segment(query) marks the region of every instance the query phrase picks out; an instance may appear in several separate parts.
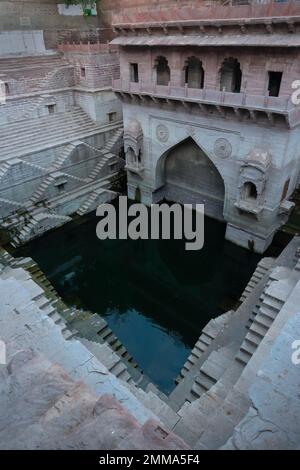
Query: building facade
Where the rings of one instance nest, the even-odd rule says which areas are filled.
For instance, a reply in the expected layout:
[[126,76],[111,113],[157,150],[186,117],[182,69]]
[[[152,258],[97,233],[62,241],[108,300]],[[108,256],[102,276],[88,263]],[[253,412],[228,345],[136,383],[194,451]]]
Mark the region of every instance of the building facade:
[[164,199],[182,203],[205,203],[206,214],[227,223],[226,238],[244,247],[263,253],[271,242],[275,232],[287,219],[293,205],[288,199],[297,186],[299,173],[299,154],[298,145],[300,109],[292,100],[300,73],[300,2],[267,2],[260,4],[230,6],[210,5],[163,8],[116,15],[113,20],[114,32],[118,35],[112,43],[120,46],[121,79],[114,82],[114,90],[123,102],[125,147],[129,197],[134,198],[137,192],[145,203],[150,204]]

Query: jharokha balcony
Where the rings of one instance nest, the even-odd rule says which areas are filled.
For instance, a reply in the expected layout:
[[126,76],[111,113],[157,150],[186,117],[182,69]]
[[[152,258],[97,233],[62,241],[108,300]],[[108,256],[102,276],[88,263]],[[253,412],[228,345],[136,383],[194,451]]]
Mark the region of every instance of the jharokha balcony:
[[176,102],[188,108],[191,106],[198,106],[200,112],[208,113],[217,112],[221,117],[225,118],[230,111],[240,120],[247,118],[255,122],[262,119],[268,120],[271,125],[284,122],[290,129],[300,124],[300,106],[293,105],[290,97],[276,97],[265,95],[257,95],[249,94],[245,91],[240,93],[235,93],[203,88],[201,89],[173,86],[171,84],[164,86],[151,83],[136,83],[120,79],[113,81],[113,90],[122,97],[130,99],[134,98],[139,99],[145,104],[153,102],[156,103],[176,104]]

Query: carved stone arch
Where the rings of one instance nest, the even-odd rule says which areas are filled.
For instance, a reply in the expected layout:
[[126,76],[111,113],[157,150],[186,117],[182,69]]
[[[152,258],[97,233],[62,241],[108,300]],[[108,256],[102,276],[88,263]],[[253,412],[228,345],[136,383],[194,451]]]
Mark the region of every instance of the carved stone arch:
[[223,60],[219,72],[219,77],[220,89],[221,91],[237,93],[241,92],[242,72],[241,65],[238,59],[234,57],[228,57]]
[[265,188],[272,161],[272,157],[268,152],[258,148],[253,148],[246,157],[246,159],[240,170],[240,175],[238,188],[239,192],[237,197],[238,201],[244,201],[253,205],[258,206],[263,205],[265,196]]
[[194,56],[190,56],[184,61],[183,74],[183,85],[187,84],[188,88],[195,88],[202,89],[204,86],[204,70],[202,62],[198,57]]
[[156,73],[156,84],[159,85],[168,86],[171,79],[171,73],[169,65],[168,60],[165,56],[161,55],[156,57],[154,64],[154,68]]
[[225,196],[225,182],[219,170],[215,164],[192,137],[188,137],[170,148],[159,158],[156,168],[156,184],[157,190],[154,199],[159,200],[164,198],[171,201],[182,203],[205,203],[205,214],[223,221],[223,215]]
[[124,148],[126,156],[126,162],[134,164],[138,164],[142,162],[143,133],[142,128],[138,120],[132,119],[125,128],[124,133]]

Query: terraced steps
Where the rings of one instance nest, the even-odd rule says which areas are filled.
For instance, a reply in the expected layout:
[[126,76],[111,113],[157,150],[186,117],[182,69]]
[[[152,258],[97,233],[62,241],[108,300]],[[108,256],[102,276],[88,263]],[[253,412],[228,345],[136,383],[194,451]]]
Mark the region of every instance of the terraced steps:
[[210,320],[208,324],[204,327],[200,336],[183,367],[180,372],[180,375],[176,379],[177,384],[181,381],[198,362],[201,358],[203,354],[212,343],[217,336],[222,330],[225,326],[231,314],[231,311]]
[[0,73],[7,73],[18,70],[22,71],[26,69],[46,68],[51,67],[51,68],[65,65],[69,65],[67,61],[63,59],[62,55],[58,54],[51,54],[46,55],[24,56],[8,57],[0,58]]
[[91,312],[76,309],[75,307],[68,307],[60,298],[54,288],[35,262],[29,258],[13,258],[4,250],[0,250],[0,261],[10,270],[20,268],[26,269],[34,281],[43,289],[45,293],[36,299],[38,306],[44,309],[48,316],[52,318],[56,324],[61,326],[63,334],[66,338],[71,338],[75,336],[85,343],[85,344],[99,359],[106,360],[106,365],[110,365],[112,373],[122,379],[130,383],[137,384],[143,381],[145,387],[149,384],[149,379],[143,375],[142,371],[124,346],[119,340],[108,325],[106,321],[98,315]]
[[242,302],[247,299],[255,287],[262,279],[271,268],[273,266],[274,262],[274,258],[266,257],[267,258],[262,258],[257,265],[257,266],[252,276],[242,294],[240,298],[241,303]]
[[[271,326],[285,302],[291,290],[294,286],[294,283],[292,279],[274,280],[271,279],[267,284],[265,289],[261,297],[261,303],[256,315],[255,315],[238,353],[235,359],[244,366],[246,366]],[[280,272],[280,267],[278,271]]]
[[77,211],[78,216],[79,215],[83,215],[91,211],[90,210],[90,209],[93,204],[101,194],[105,193],[107,191],[104,189],[99,189],[96,191],[91,192],[83,203]]
[[92,135],[97,133],[103,131],[103,128],[94,123],[82,109],[78,108],[74,108],[74,110],[63,113],[59,113],[38,119],[31,119],[25,123],[15,123],[3,125],[0,130],[0,160],[10,158],[27,154],[49,146],[55,146],[68,141],[76,140],[88,135]]
[[224,372],[231,362],[231,358],[230,351],[226,348],[221,348],[220,350],[214,351],[209,355],[207,359],[200,368],[199,373],[196,377],[191,390],[191,400],[196,399],[201,397],[201,395],[211,389],[224,373]]
[[102,344],[82,338],[81,341],[95,356],[98,360],[106,366],[108,370],[118,378],[130,384],[135,384],[135,381],[130,372],[128,367],[121,359],[119,355],[114,352],[104,343]]
[[63,166],[65,162],[70,156],[76,147],[81,144],[81,141],[73,141],[75,142],[71,142],[65,146],[59,157],[56,159],[52,165],[52,169],[58,170],[59,169]]

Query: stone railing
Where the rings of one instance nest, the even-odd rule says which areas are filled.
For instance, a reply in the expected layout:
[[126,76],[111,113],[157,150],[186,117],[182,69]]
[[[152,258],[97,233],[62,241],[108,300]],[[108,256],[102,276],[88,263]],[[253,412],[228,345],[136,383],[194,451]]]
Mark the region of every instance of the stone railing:
[[58,50],[62,52],[72,52],[77,53],[75,52],[94,53],[107,53],[118,52],[119,46],[108,43],[102,43],[98,42],[92,43],[88,41],[87,43],[81,42],[64,42],[58,45]]
[[296,108],[291,102],[290,97],[273,97],[266,95],[258,95],[250,94],[245,91],[240,93],[233,93],[204,88],[200,89],[174,86],[173,85],[165,86],[158,85],[151,83],[138,83],[130,82],[120,79],[113,81],[113,89],[116,91],[121,91],[136,94],[142,94],[175,99],[186,101],[195,101],[200,103],[241,108],[247,108],[255,110],[269,111],[276,113],[288,113]]
[[250,1],[249,4],[235,4],[231,1],[227,2],[222,5],[215,2],[200,6],[173,6],[158,8],[152,7],[138,9],[134,12],[125,12],[113,15],[112,23],[114,27],[119,27],[130,24],[135,25],[158,23],[166,23],[202,20],[212,20],[251,19],[279,17],[289,17],[300,16],[300,0],[284,0],[279,2],[278,0],[265,0],[262,2]]

